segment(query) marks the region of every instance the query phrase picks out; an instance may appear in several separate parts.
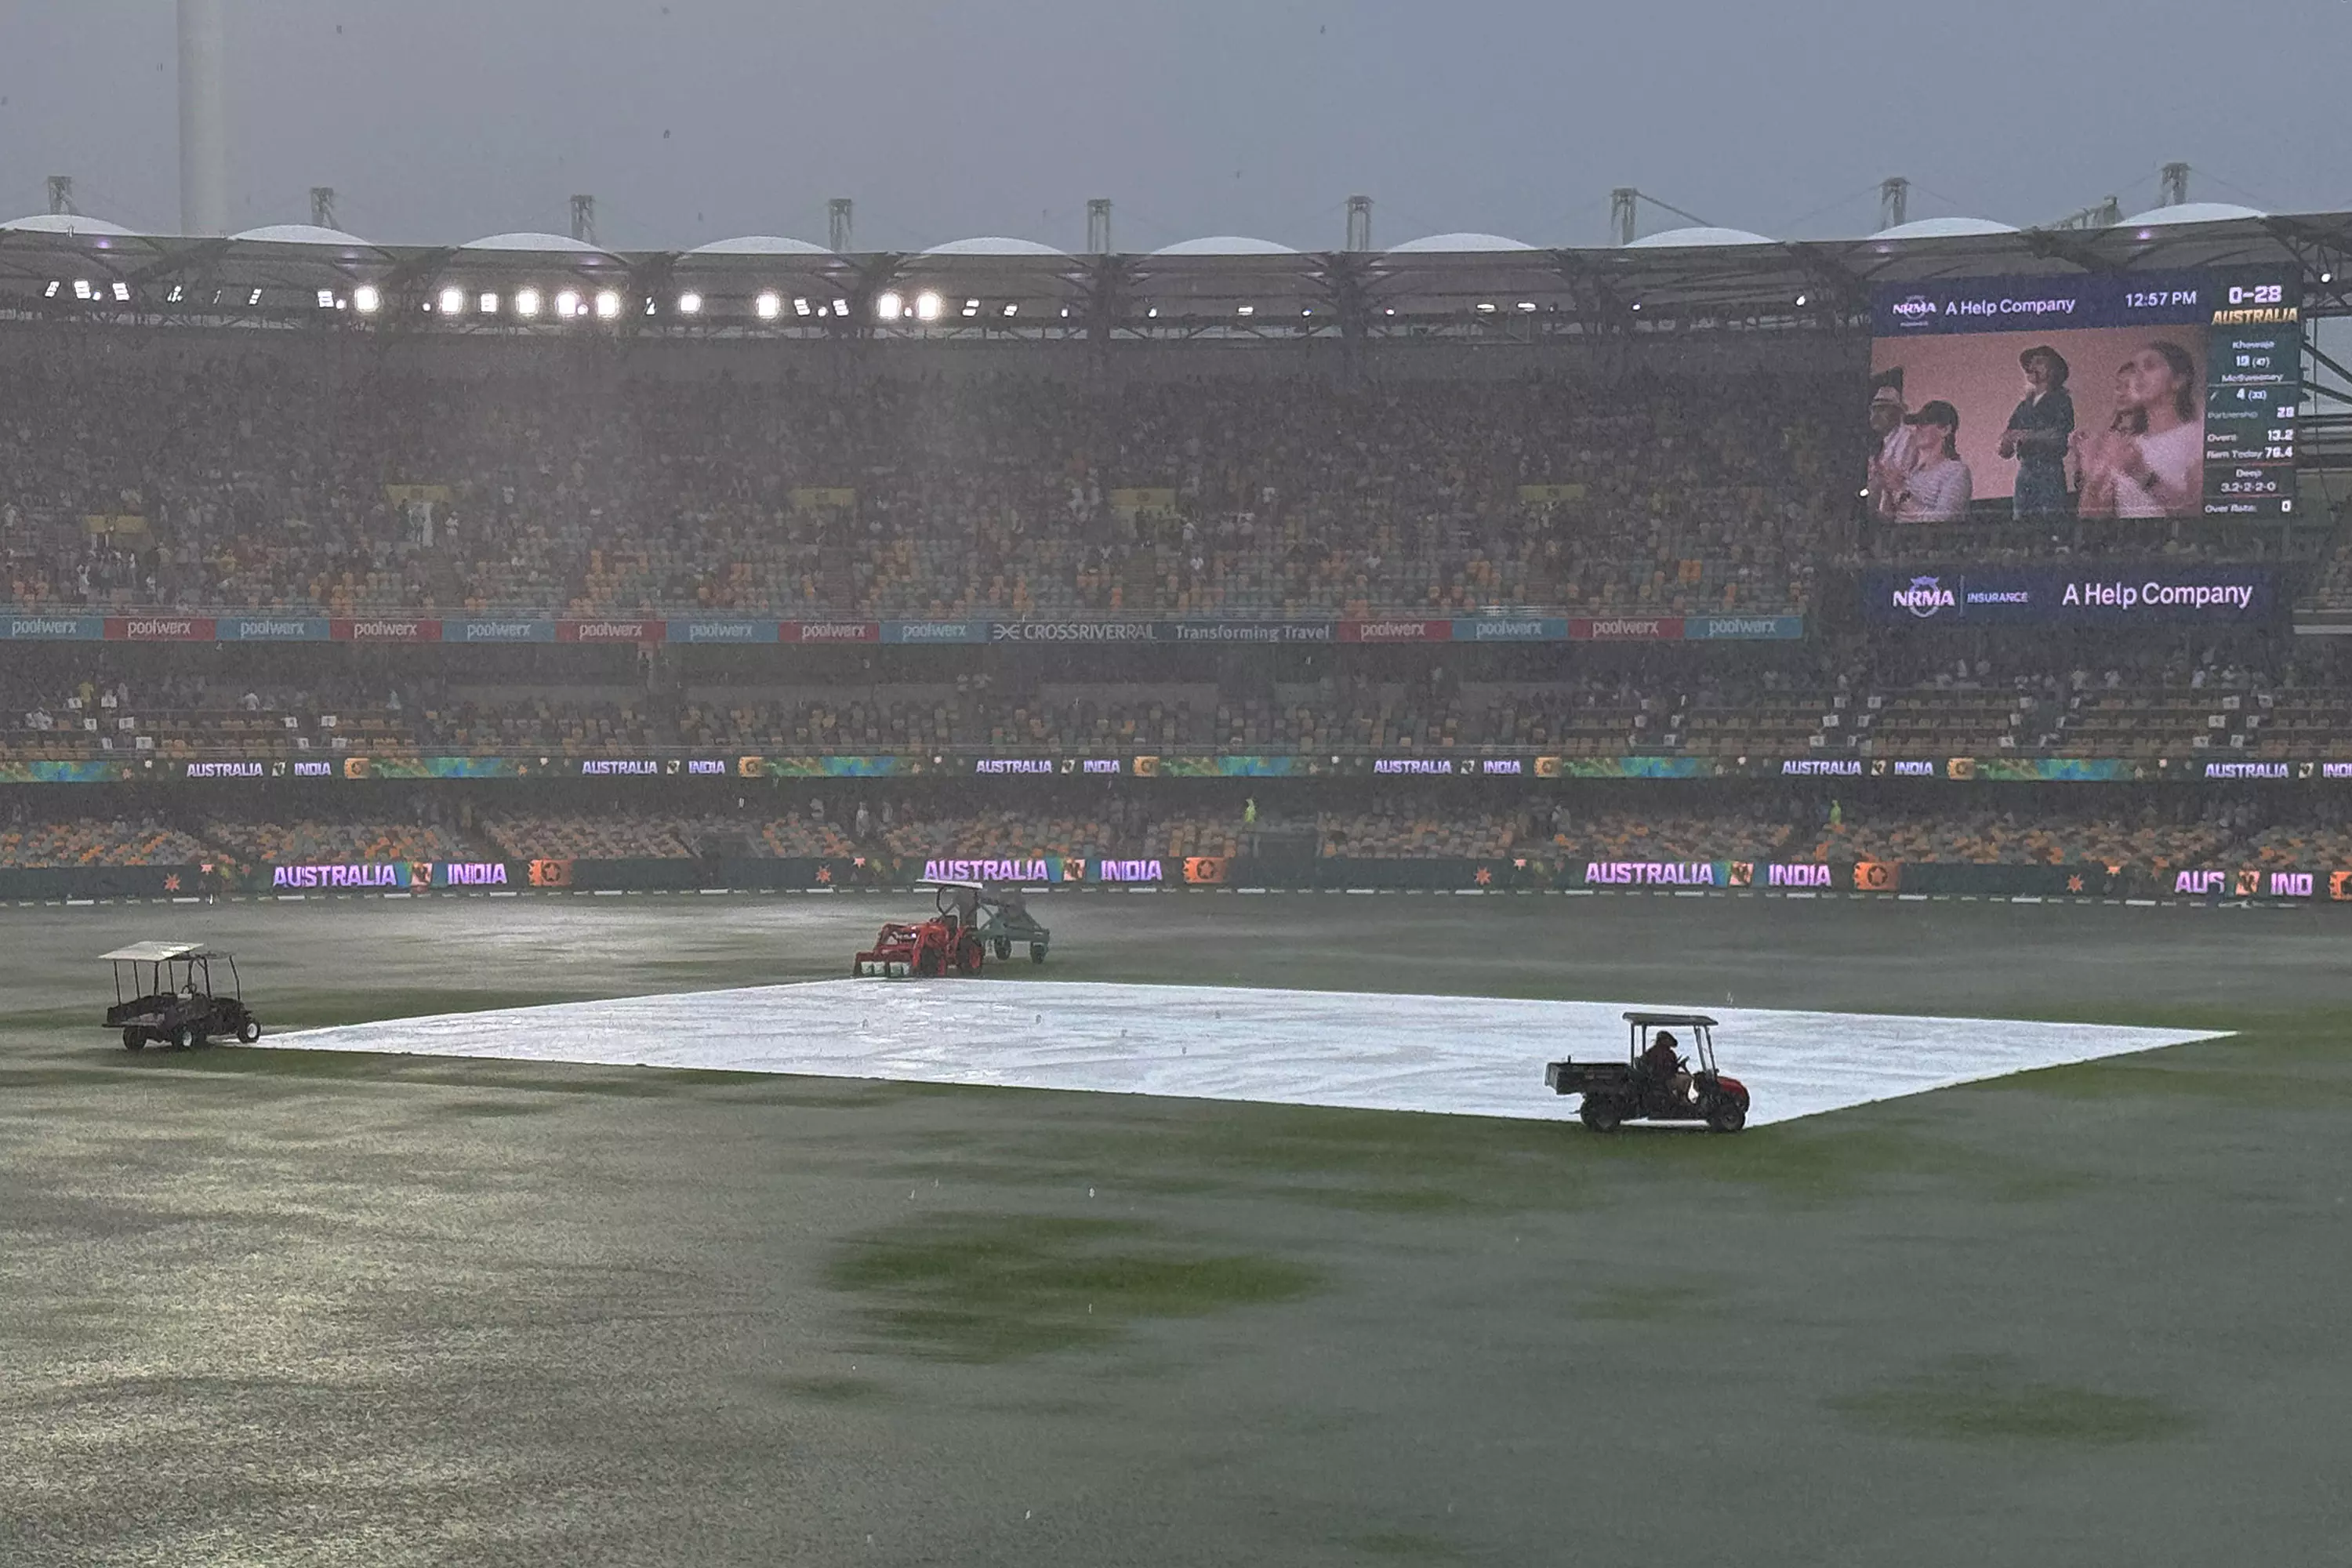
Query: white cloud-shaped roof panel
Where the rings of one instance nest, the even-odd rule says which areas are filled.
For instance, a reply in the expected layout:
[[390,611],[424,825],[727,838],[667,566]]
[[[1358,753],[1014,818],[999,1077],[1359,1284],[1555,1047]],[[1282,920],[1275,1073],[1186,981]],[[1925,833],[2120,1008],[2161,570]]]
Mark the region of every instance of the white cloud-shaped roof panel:
[[1714,247],[1776,244],[1770,237],[1749,231],[1723,227],[1701,226],[1664,231],[1633,240],[1623,247],[1650,249]]
[[2124,218],[2119,226],[2151,226],[2231,221],[2266,216],[2262,211],[2235,204],[2199,202],[2156,208]]
[[2013,234],[2019,232],[2015,226],[1993,220],[1964,216],[1942,216],[1918,219],[1888,227],[1868,237],[1874,239],[1902,240]]
[[19,232],[53,234],[72,237],[137,237],[136,231],[110,222],[77,214],[36,214],[0,223],[0,229]]
[[920,254],[932,257],[973,256],[1049,258],[1066,258],[1067,253],[1039,242],[1009,237],[992,236],[971,237],[950,242],[926,249]]
[[231,235],[232,241],[345,247],[354,246],[370,247],[372,243],[349,232],[307,224],[284,224],[258,227]]
[[793,237],[766,235],[747,235],[710,242],[692,248],[684,254],[690,256],[829,256],[833,253],[824,247]]
[[1535,250],[1536,247],[1510,237],[1489,233],[1465,231],[1425,237],[1391,247],[1389,254],[1465,254],[1482,252],[1514,252]]
[[1250,237],[1226,235],[1205,237],[1164,247],[1149,253],[1156,257],[1214,256],[1221,257],[1285,255],[1297,255],[1296,248],[1275,242]]
[[605,257],[611,254],[598,246],[564,236],[541,232],[519,231],[485,237],[462,245],[459,249],[473,251],[495,251]]

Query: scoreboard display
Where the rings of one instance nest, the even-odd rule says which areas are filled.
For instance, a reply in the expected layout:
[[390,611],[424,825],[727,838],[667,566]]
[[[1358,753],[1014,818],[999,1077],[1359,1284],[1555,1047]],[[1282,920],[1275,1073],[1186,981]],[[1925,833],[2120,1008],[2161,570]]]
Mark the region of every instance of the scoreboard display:
[[[2279,519],[2295,511],[2296,419],[2303,370],[2301,273],[2284,265],[2259,269],[1966,279],[1882,286],[1874,299],[1872,407],[1881,448],[1866,494],[1889,521],[1982,521],[2002,517]],[[1891,399],[1906,426],[1888,435],[1882,406]]]
[[2303,349],[2298,277],[2292,275],[2219,278],[2210,287],[2204,418],[2204,513],[2210,517],[2275,517],[2292,513],[2295,500],[2296,407],[2300,401]]

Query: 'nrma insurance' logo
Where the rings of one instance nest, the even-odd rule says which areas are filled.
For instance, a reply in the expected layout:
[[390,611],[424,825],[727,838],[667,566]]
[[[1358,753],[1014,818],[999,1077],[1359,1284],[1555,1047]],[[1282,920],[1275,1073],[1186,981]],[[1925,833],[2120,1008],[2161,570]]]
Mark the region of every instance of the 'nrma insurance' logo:
[[1933,301],[1921,295],[1915,294],[1893,304],[1889,309],[1898,322],[1906,325],[1916,325],[1934,320],[1937,314],[1937,308]]
[[1916,618],[1928,618],[1945,609],[1956,607],[1957,600],[1952,591],[1942,586],[1937,577],[1924,576],[1912,578],[1908,587],[1895,590],[1892,602],[1897,607],[1908,610]]

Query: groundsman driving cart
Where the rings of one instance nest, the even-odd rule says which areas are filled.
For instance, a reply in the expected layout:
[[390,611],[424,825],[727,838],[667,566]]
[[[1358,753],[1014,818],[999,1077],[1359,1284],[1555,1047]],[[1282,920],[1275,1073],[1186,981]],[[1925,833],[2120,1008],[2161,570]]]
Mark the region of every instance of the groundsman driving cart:
[[[241,984],[233,957],[198,943],[147,942],[131,944],[100,956],[113,967],[117,1002],[106,1012],[105,1027],[120,1029],[124,1048],[137,1051],[152,1041],[180,1049],[196,1048],[225,1037],[249,1044],[260,1038],[261,1026],[241,997]],[[226,963],[232,988],[226,994],[215,993],[212,963]]]

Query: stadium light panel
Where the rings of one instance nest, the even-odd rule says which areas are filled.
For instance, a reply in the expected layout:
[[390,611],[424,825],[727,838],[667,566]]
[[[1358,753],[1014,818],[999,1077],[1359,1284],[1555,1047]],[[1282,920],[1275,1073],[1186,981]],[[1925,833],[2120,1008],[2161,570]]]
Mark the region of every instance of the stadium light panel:
[[689,316],[698,314],[702,307],[703,301],[702,298],[698,292],[687,291],[678,296],[677,308],[680,314]]
[[1538,310],[1538,304],[1533,301],[1520,301],[1517,308],[1523,312],[1532,312]]
[[961,314],[967,319],[975,317],[980,313],[981,301],[975,299],[965,300]]
[[841,318],[846,318],[850,312],[849,301],[845,298],[836,298],[833,306],[835,316]]
[[167,297],[167,302],[178,303],[184,298],[184,285],[174,284],[169,291]]
[[535,318],[540,312],[541,306],[541,297],[538,289],[525,288],[517,291],[514,301],[517,316],[526,319]]
[[43,293],[43,299],[55,299],[62,285],[59,280],[52,279],[47,284]]
[[257,307],[261,301],[263,290],[257,287],[250,290],[247,300],[247,307]]
[[803,297],[795,297],[792,302],[796,315],[804,318],[813,315],[813,309],[808,300]]
[[88,301],[92,296],[92,288],[89,279],[76,279],[74,285],[74,294],[77,300]]
[[336,308],[336,297],[332,289],[320,289],[315,291],[318,309],[330,310]]
[[656,315],[656,301],[648,295],[644,301],[644,313],[647,316]]
[[1397,313],[1393,307],[1385,308],[1385,315],[1392,317]]
[[477,305],[478,312],[485,315],[496,314],[499,306],[499,297],[497,292],[486,290],[478,295]]
[[112,296],[117,302],[128,302],[132,295],[129,284],[120,279],[111,284]]
[[1475,308],[1479,313],[1492,313],[1497,309],[1492,301],[1481,301]]
[[1312,310],[1310,306],[1309,308],[1302,308],[1301,314],[1302,318],[1311,318],[1312,314]]
[[1002,314],[1008,319],[1017,314],[1019,307],[1017,303],[1008,302],[1003,309]]
[[778,318],[782,310],[781,297],[772,291],[763,291],[755,298],[755,313],[760,320],[772,321]]
[[1154,306],[1147,309],[1146,315],[1148,319],[1156,319],[1159,314],[1158,307]]
[[1066,306],[1061,308],[1060,314],[1063,319],[1066,319],[1070,316],[1071,312],[1069,308]]
[[352,298],[353,308],[361,314],[373,314],[380,309],[382,301],[380,290],[374,285],[362,284],[354,289]]
[[571,319],[583,313],[583,308],[581,295],[575,290],[566,289],[558,293],[555,301],[555,312],[560,319]]
[[934,291],[926,290],[917,296],[915,303],[915,313],[918,319],[924,321],[936,321],[941,312],[942,303],[940,297]]
[[1243,305],[1237,308],[1237,314],[1244,317],[1255,316],[1255,305]]
[[895,291],[887,290],[877,297],[875,309],[877,320],[895,321],[900,319],[903,309],[902,297]]
[[464,306],[464,292],[459,289],[453,286],[443,289],[438,294],[438,308],[442,314],[452,315],[462,313]]
[[603,289],[596,294],[594,303],[596,316],[602,320],[614,320],[619,316],[622,307],[621,298],[617,291],[611,289]]
[[1795,304],[1800,307],[1807,306],[1809,300],[1809,294],[1801,293],[1795,297]]

